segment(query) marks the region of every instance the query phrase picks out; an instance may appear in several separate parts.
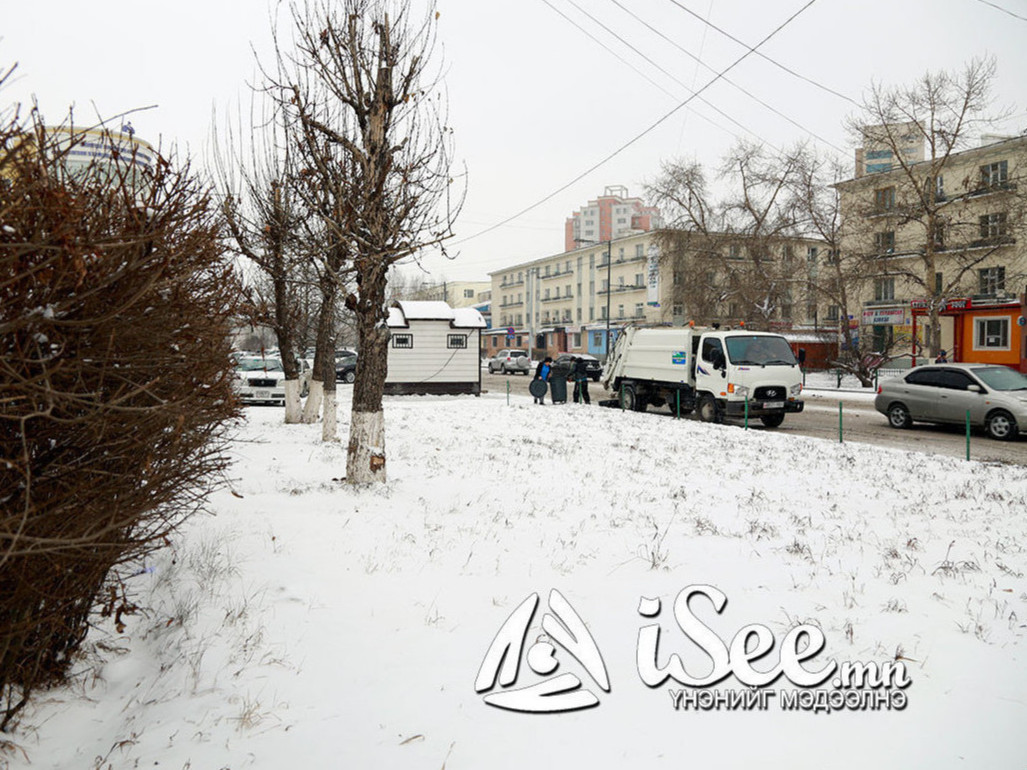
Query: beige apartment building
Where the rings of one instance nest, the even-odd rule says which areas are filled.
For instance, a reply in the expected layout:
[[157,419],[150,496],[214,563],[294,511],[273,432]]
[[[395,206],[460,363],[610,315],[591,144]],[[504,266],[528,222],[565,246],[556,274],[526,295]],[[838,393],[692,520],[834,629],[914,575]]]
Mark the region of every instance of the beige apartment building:
[[426,301],[440,301],[447,302],[453,308],[471,307],[488,301],[492,284],[488,281],[442,281],[437,283],[423,286],[414,292],[411,299]]
[[[857,151],[857,177],[839,184],[843,219],[842,252],[865,257],[868,278],[859,289],[861,332],[873,335],[875,349],[887,349],[910,364],[926,362],[932,334],[937,334],[950,360],[1006,364],[1027,371],[1024,329],[1027,313],[1024,294],[1027,277],[1027,250],[1024,239],[1026,189],[1021,175],[1027,170],[1027,137],[983,137],[981,145],[933,161],[915,146],[905,152],[916,161],[903,164],[882,149]],[[930,326],[932,305],[937,310],[938,326]]]
[[488,333],[487,353],[503,347],[542,348],[551,353],[565,350],[604,355],[607,327],[615,340],[615,332],[630,322],[658,323],[672,320],[674,308],[665,303],[664,283],[660,279],[660,263],[655,233],[643,232],[601,243],[583,245],[576,249],[514,265],[492,273],[492,321],[495,328]]
[[[811,271],[830,254],[820,241],[783,237],[759,249],[764,265],[753,259],[743,237],[718,237],[718,255],[711,257],[709,236],[685,255],[666,253],[665,230],[634,234],[511,266],[490,274],[492,279],[492,329],[483,335],[486,355],[506,347],[548,352],[585,352],[602,358],[606,353],[607,331],[612,341],[626,324],[683,325],[689,322],[735,324],[753,316],[741,308],[742,284],[753,285],[752,272],[759,267],[766,276],[771,265],[776,284],[773,290],[773,308],[767,310],[761,328],[819,330],[830,336],[841,322],[836,308],[818,308],[809,289]],[[696,296],[713,293],[718,300],[706,307],[697,301]],[[702,283],[705,291],[688,291]],[[766,284],[760,297],[771,295]]]

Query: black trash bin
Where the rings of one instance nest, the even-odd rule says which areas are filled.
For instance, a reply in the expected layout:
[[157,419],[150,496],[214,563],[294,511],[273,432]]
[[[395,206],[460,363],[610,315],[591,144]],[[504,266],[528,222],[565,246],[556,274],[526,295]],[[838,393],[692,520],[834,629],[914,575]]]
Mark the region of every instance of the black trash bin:
[[554,371],[550,377],[549,384],[552,396],[552,401],[554,404],[561,403],[566,403],[567,399],[567,380],[565,375]]

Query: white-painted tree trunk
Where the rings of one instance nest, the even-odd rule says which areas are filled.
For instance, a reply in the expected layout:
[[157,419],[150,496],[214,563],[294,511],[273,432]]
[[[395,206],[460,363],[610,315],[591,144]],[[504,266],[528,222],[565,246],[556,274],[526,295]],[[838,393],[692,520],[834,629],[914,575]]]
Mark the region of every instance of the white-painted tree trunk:
[[347,483],[386,482],[384,412],[380,410],[375,412],[352,412],[351,416],[347,462]]
[[307,400],[304,405],[302,417],[302,423],[311,424],[317,422],[320,412],[323,399],[323,383],[314,379],[310,384],[310,388]]
[[336,395],[335,390],[324,393],[323,402],[323,408],[324,418],[322,424],[322,440],[326,442],[333,442],[338,441],[337,426]]
[[300,422],[302,416],[300,394],[300,384],[298,380],[287,380],[284,382],[285,404],[285,424],[295,424]]

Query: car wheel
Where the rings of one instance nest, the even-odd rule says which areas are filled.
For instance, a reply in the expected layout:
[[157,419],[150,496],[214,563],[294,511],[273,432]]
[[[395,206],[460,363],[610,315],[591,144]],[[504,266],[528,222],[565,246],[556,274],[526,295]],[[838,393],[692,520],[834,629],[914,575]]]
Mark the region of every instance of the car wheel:
[[760,419],[764,426],[771,428],[777,428],[783,423],[785,415],[783,414],[770,414],[761,416]]
[[343,381],[348,384],[352,384],[355,380],[355,371],[350,370],[346,372],[343,376]]
[[891,427],[899,429],[905,429],[911,427],[913,423],[908,409],[902,403],[897,403],[890,406],[888,412],[888,419]]
[[494,368],[492,363],[489,363],[488,368],[488,373],[490,374],[494,374]]
[[702,422],[712,423],[717,421],[718,411],[716,402],[712,395],[707,394],[701,397],[698,406],[698,416]]
[[600,375],[593,375],[592,378],[593,382],[598,382],[600,378]]
[[998,440],[1010,440],[1014,438],[1018,435],[1018,427],[1014,418],[1008,412],[1002,411],[998,411],[989,415],[986,421],[985,426],[987,434],[992,438]]
[[505,363],[500,365],[500,373],[504,375],[507,375],[508,373],[506,368]]
[[309,394],[309,384],[304,381],[301,392],[300,394],[301,398],[306,398]]

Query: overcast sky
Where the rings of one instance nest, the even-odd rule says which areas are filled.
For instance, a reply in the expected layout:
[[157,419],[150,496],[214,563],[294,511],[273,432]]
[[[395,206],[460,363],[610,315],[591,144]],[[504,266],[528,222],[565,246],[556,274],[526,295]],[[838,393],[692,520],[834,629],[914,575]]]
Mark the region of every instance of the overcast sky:
[[[958,69],[976,55],[996,59],[995,111],[1012,111],[1003,131],[1017,134],[1027,129],[1027,0],[565,0],[438,0],[442,49],[457,156],[468,169],[468,196],[451,250],[459,255],[451,262],[427,255],[421,280],[484,280],[489,271],[562,251],[564,218],[612,185],[625,185],[633,196],[658,173],[661,160],[694,158],[713,166],[739,137],[756,137],[779,149],[806,138],[851,160],[853,144],[842,124],[871,82],[909,83],[927,70]],[[50,0],[7,4],[0,33],[0,63],[18,63],[17,80],[0,95],[4,105],[36,98],[49,122],[58,122],[71,104],[82,122],[150,105],[158,107],[130,116],[138,137],[201,158],[207,150],[212,116],[247,100],[247,83],[254,81],[254,48],[266,54],[270,38],[269,7],[263,0],[182,0],[133,4]],[[671,111],[747,51],[703,20],[751,46],[779,30],[753,54],[683,108]],[[502,227],[477,234],[550,196],[547,201]],[[657,126],[596,170],[588,170],[658,122]]]

